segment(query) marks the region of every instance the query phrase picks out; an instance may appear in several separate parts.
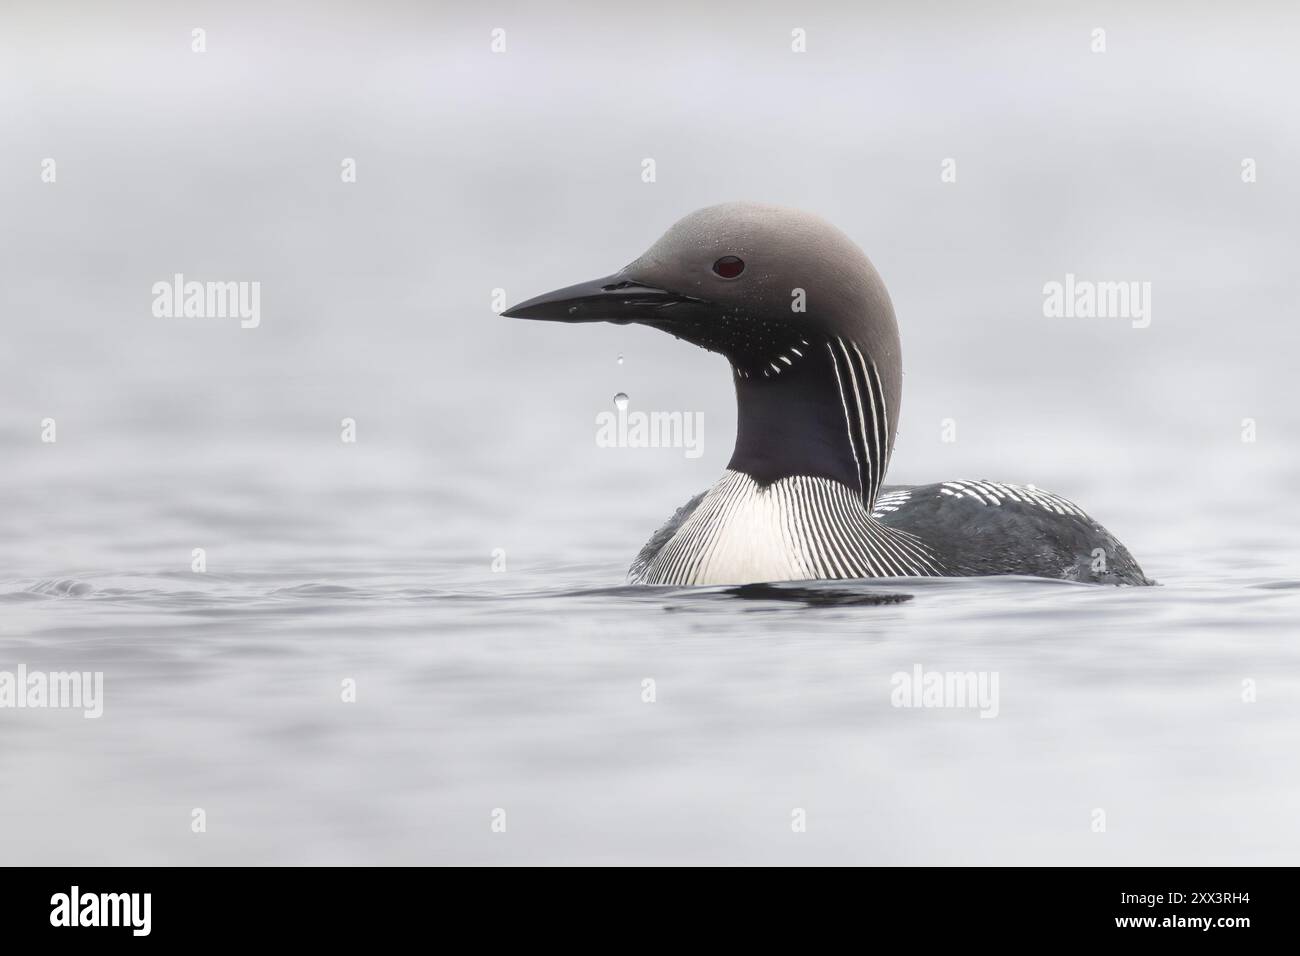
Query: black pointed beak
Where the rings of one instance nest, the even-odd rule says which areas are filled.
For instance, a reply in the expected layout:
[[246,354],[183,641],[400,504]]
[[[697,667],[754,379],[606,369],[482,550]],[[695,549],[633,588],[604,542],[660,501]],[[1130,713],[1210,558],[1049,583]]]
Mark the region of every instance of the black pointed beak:
[[505,317],[567,322],[587,322],[606,321],[618,324],[636,323],[659,326],[669,326],[679,321],[692,318],[708,310],[709,303],[702,299],[650,286],[620,274],[571,286],[535,297],[502,312]]

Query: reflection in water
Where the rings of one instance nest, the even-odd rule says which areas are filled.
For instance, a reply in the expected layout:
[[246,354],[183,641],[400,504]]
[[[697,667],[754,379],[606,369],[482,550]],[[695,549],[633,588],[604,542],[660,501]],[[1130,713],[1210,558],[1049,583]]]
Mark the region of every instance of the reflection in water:
[[855,590],[835,585],[805,586],[786,584],[751,584],[737,587],[724,588],[722,593],[743,600],[788,602],[799,603],[809,607],[861,606],[873,605],[898,604],[912,599],[912,595],[868,590]]

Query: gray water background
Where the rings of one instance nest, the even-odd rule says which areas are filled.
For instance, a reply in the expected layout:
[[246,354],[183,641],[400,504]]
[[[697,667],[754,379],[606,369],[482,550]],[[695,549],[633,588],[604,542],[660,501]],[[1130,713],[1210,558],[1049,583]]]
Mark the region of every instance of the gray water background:
[[[5,3],[0,28],[0,669],[103,670],[105,714],[0,710],[0,861],[8,863],[1285,863],[1300,851],[1296,404],[1299,14],[1283,4],[1098,4],[1085,11],[1039,5],[584,6],[93,4]],[[907,592],[910,602],[880,606],[618,589],[629,561],[652,529],[724,468],[734,431],[734,400],[724,362],[647,329],[515,323],[491,314],[494,287],[515,300],[620,268],[686,211],[740,197],[816,210],[855,237],[884,276],[900,319],[907,376],[892,482],[981,477],[1040,485],[1082,503],[1123,540],[1162,588],[1123,591],[1014,579],[837,586],[836,593]],[[595,417],[620,390],[639,408],[704,412],[706,453],[595,447]],[[262,323],[153,318],[151,285],[173,275],[262,282]],[[914,666],[1000,673],[1000,715],[890,707],[890,675]],[[1041,287],[1065,276],[1152,282],[1152,322],[1044,319]],[[490,29],[507,28],[507,53],[489,53]],[[808,53],[789,52],[794,26],[808,29]],[[208,30],[208,53],[190,52],[192,27]],[[339,441],[341,418],[357,419],[357,444]],[[342,158],[357,158],[358,182],[340,183]],[[1095,26],[1107,28],[1107,53],[1088,51]],[[939,182],[943,158],[957,159],[958,182]],[[1257,159],[1259,182],[1241,182],[1242,158]],[[40,182],[42,158],[57,159],[57,183]],[[189,571],[194,547],[207,549],[207,573]],[[642,158],[656,158],[657,182],[640,182]],[[57,420],[57,443],[39,441],[43,418]],[[192,808],[207,811],[207,833],[190,832]],[[508,811],[507,833],[490,831],[493,808]],[[794,807],[808,811],[807,833],[791,833]],[[342,679],[357,681],[357,703],[340,702]],[[942,419],[956,419],[958,441],[940,442]]]

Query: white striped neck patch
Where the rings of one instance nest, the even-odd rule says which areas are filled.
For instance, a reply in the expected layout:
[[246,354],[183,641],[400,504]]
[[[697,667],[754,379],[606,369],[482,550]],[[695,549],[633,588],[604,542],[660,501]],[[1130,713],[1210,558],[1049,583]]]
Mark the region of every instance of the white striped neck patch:
[[800,339],[799,352],[787,365],[784,352],[769,363],[770,378],[741,375],[737,366],[737,440],[728,468],[750,475],[763,487],[785,478],[816,477],[836,481],[854,490],[868,512],[885,478],[897,419],[898,374],[884,375],[862,345],[845,337]]

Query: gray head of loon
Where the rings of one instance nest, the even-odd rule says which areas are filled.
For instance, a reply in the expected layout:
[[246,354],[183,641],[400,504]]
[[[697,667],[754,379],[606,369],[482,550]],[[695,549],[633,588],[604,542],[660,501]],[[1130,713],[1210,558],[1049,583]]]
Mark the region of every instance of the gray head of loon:
[[[901,388],[900,344],[893,307],[880,276],[860,248],[842,232],[817,216],[796,210],[757,203],[733,202],[700,209],[677,222],[639,258],[614,274],[532,298],[503,312],[508,317],[569,322],[605,321],[649,325],[728,358],[734,370],[738,401],[738,442],[730,465],[768,483],[790,475],[818,475],[856,486],[869,503],[880,486],[896,430]],[[846,431],[846,414],[861,427]]]

